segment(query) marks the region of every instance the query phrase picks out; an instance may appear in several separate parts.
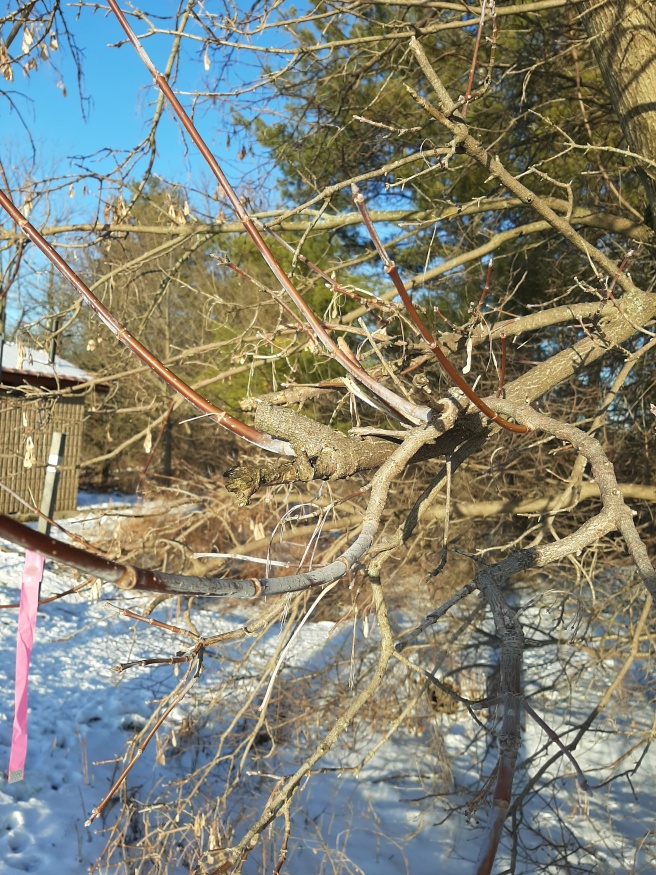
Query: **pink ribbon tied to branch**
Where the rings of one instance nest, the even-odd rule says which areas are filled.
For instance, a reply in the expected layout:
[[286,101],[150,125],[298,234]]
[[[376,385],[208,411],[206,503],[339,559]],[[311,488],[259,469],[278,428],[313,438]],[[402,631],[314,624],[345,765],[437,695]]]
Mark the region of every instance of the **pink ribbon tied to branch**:
[[8,780],[11,783],[23,780],[27,749],[28,725],[28,682],[30,662],[38,607],[40,585],[43,575],[45,560],[42,555],[28,549],[25,554],[18,621],[16,652],[15,697],[15,710],[9,764]]

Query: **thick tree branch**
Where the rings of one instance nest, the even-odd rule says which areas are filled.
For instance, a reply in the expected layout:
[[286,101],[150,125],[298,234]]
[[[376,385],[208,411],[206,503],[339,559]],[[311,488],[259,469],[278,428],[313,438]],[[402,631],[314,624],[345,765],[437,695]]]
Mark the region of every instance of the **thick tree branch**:
[[[581,18],[585,27],[622,131],[631,150],[651,162],[656,158],[656,18],[653,4],[642,0],[583,0]],[[656,230],[656,171],[652,163],[641,167],[640,171],[651,212],[652,227]]]
[[[86,246],[115,235],[142,234],[175,238],[178,245],[199,236],[208,238],[245,232],[240,221],[209,222],[196,218],[186,224],[132,224],[123,222],[60,224],[43,226],[42,233],[49,238],[68,235],[95,234],[95,238],[85,242]],[[461,217],[508,210],[527,205],[519,198],[506,197],[477,199],[469,203],[445,208],[440,211],[408,209],[400,210],[372,210],[370,214],[374,223],[388,223],[429,228],[440,222]],[[608,233],[615,233],[637,242],[647,243],[654,242],[654,232],[644,223],[609,213],[600,212],[584,206],[572,208],[566,200],[545,196],[544,201],[556,212],[570,215],[571,224],[595,228]],[[278,209],[254,212],[251,217],[265,229],[270,228],[295,234],[302,234],[310,230],[319,233],[362,225],[362,218],[358,212],[345,212],[330,216],[323,216],[317,221],[310,209],[303,211],[308,217],[292,218],[297,210]],[[21,238],[20,232],[4,227],[0,229],[0,239],[12,243]],[[340,183],[340,190],[347,191],[356,180],[363,181],[359,176]],[[428,153],[422,152],[415,155],[415,161],[425,160]],[[390,171],[381,167],[379,175],[386,176]],[[322,196],[328,197],[327,190]]]
[[367,553],[373,543],[385,506],[390,485],[422,447],[452,427],[458,414],[458,409],[454,402],[447,402],[443,413],[433,424],[409,430],[407,436],[372,478],[370,498],[363,518],[361,531],[354,543],[333,562],[323,568],[305,573],[275,578],[251,579],[204,578],[149,570],[102,559],[81,549],[61,542],[39,533],[5,516],[0,515],[0,536],[20,546],[34,550],[49,558],[55,559],[124,589],[134,589],[189,596],[200,595],[207,596],[245,598],[293,592],[330,583],[340,578]]

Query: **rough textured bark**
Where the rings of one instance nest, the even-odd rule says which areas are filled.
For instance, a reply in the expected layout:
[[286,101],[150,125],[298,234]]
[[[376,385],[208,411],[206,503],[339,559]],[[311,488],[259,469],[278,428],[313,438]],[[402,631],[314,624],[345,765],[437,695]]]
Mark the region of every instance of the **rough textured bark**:
[[[296,453],[294,460],[282,459],[237,465],[225,472],[227,489],[237,497],[241,506],[248,504],[251,497],[259,488],[276,484],[323,479],[328,480],[341,479],[359,472],[379,468],[400,445],[392,441],[353,438],[289,409],[262,402],[257,407],[255,421],[267,427],[274,434],[288,435]],[[439,401],[440,413],[436,406],[434,424],[440,421],[444,412],[455,402],[461,414],[459,427],[444,430],[417,452],[412,462],[450,453],[471,434],[482,431],[483,426],[477,413],[463,414],[464,406],[455,396]]]
[[[652,0],[584,0],[582,19],[615,111],[629,148],[650,161],[656,161],[656,6]],[[651,224],[656,230],[656,168],[652,166],[639,169],[647,194],[651,215]]]

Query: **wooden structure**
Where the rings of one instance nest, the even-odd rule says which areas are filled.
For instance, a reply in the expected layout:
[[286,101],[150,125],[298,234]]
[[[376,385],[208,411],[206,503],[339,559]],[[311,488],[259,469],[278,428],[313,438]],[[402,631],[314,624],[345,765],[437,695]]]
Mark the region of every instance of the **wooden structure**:
[[61,393],[79,386],[90,379],[88,375],[70,363],[57,356],[49,357],[45,351],[26,349],[14,343],[3,343],[2,348],[2,366],[0,372],[0,482],[19,497],[0,487],[0,513],[31,516],[30,509],[40,505],[49,451],[53,432],[63,432],[66,436],[64,453],[55,512],[76,510],[85,401],[82,395]]

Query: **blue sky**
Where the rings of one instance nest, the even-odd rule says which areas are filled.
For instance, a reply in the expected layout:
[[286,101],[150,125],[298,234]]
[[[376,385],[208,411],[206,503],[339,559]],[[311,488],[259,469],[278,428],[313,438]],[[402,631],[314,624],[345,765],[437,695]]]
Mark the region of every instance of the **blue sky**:
[[[13,184],[30,176],[39,181],[63,176],[65,185],[30,216],[38,227],[61,217],[68,221],[92,222],[96,217],[98,185],[93,179],[86,181],[87,196],[81,183],[70,189],[66,178],[78,176],[81,162],[89,172],[100,175],[114,171],[116,160],[105,150],[130,150],[146,136],[159,92],[113,15],[100,11],[65,8],[69,28],[80,51],[84,78],[78,88],[77,72],[63,34],[59,33],[59,49],[51,54],[53,64],[40,61],[37,68],[25,76],[15,64],[13,83],[0,79],[0,117],[0,156]],[[184,143],[179,126],[167,107],[158,129],[155,172],[174,184],[214,192],[216,183],[192,142]],[[194,120],[231,181],[238,185],[246,174],[256,175],[256,164],[250,155],[241,161],[236,158],[245,140],[233,134],[227,147],[227,122],[219,108],[199,109]],[[189,110],[192,101],[183,91],[202,89],[203,79],[216,79],[219,70],[216,57],[207,73],[202,64],[202,42],[183,47],[183,60],[175,85],[184,106]],[[158,69],[164,70],[174,38],[167,33],[148,38],[144,43]],[[14,287],[9,300],[9,324],[17,320],[19,308],[29,297]],[[241,63],[228,68],[233,82],[220,82],[222,90],[253,71]],[[163,0],[154,7],[159,15],[176,11],[178,4]],[[37,295],[42,276],[32,273],[23,289],[31,288]],[[20,33],[12,47],[12,55],[20,49]],[[117,194],[115,190],[105,192],[105,197]],[[34,148],[24,128],[29,128]],[[144,158],[138,170],[146,167]]]
[[[15,89],[14,100],[36,138],[37,153],[46,153],[55,161],[77,154],[88,154],[106,146],[124,148],[135,141],[144,131],[147,93],[139,91],[149,80],[138,58],[125,47],[121,50],[107,48],[107,43],[119,37],[118,25],[112,18],[82,10],[78,19],[71,22],[73,33],[84,54],[83,63],[85,78],[82,86],[83,94],[90,97],[85,103],[88,117],[85,121],[73,63],[63,45],[53,56],[54,62],[61,64],[67,97],[57,85],[59,76],[49,64],[42,64],[27,77],[16,75],[13,85]],[[3,138],[24,140],[25,135],[16,113],[2,108],[3,122]],[[140,97],[141,111],[135,105],[136,97]],[[36,155],[36,163],[39,164],[40,154]]]
[[[69,26],[83,55],[84,77],[81,100],[74,66],[60,36],[60,49],[53,54],[53,60],[60,66],[67,94],[58,85],[59,76],[50,64],[42,63],[26,77],[17,70],[13,83],[1,83],[22,115],[34,138],[36,154],[32,155],[25,129],[19,117],[6,100],[0,101],[1,137],[3,160],[9,155],[11,163],[33,160],[35,177],[67,171],[74,156],[90,156],[104,149],[129,150],[145,136],[158,92],[141,62],[130,45],[125,44],[118,48],[109,46],[122,39],[123,33],[113,16],[83,8],[77,15],[67,12]],[[158,158],[156,170],[169,179],[184,185],[196,183],[207,177],[206,167],[192,146],[186,151],[177,125],[168,110],[158,130]],[[250,168],[249,161],[237,162],[236,155],[243,142],[237,136],[226,146],[226,124],[219,111],[202,111],[196,116],[201,132],[221,162],[227,161],[226,170],[234,180]],[[196,55],[183,66],[175,88],[199,87],[201,43]],[[161,71],[165,65],[173,38],[168,34],[146,40],[147,50]],[[167,0],[162,0],[157,12],[178,7]],[[189,100],[182,96],[182,103],[188,107]],[[104,166],[95,162],[99,170]]]

